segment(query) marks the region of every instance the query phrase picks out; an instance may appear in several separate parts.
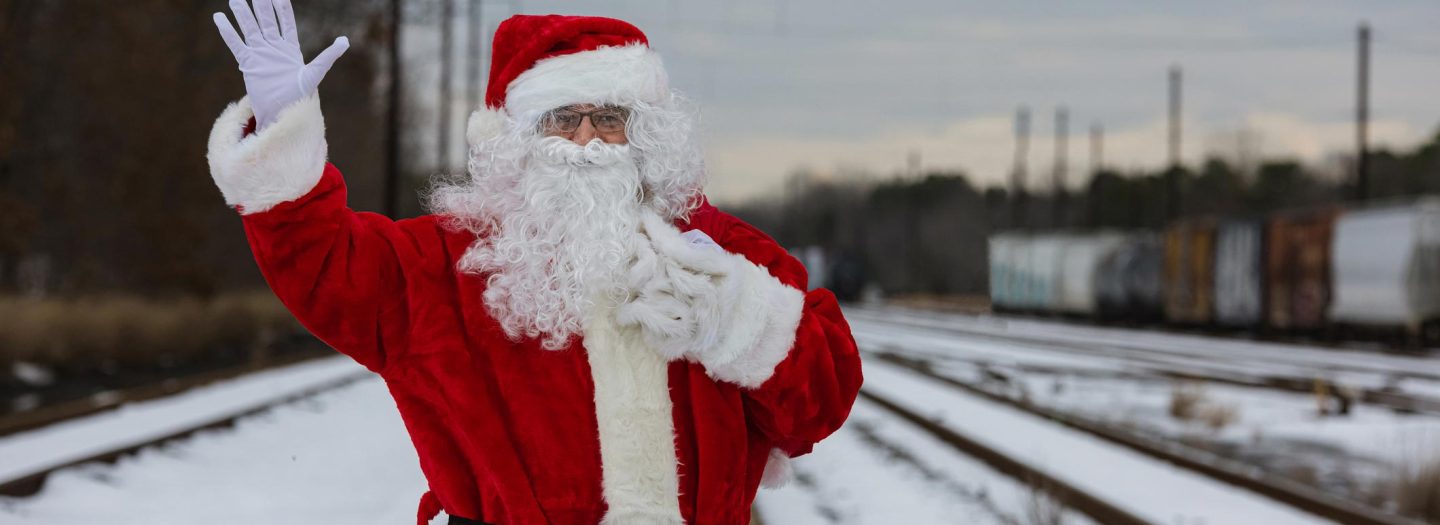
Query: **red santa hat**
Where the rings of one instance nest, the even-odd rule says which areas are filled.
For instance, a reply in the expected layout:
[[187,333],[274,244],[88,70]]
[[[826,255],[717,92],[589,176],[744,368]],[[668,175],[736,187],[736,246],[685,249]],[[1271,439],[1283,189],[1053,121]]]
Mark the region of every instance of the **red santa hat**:
[[492,63],[485,101],[486,106],[471,114],[467,135],[471,143],[500,133],[507,119],[529,122],[543,112],[562,106],[581,103],[632,106],[639,102],[659,105],[669,96],[668,77],[658,56],[648,46],[648,39],[638,28],[621,20],[599,17],[548,15],[515,15],[501,23],[497,28],[492,49]]

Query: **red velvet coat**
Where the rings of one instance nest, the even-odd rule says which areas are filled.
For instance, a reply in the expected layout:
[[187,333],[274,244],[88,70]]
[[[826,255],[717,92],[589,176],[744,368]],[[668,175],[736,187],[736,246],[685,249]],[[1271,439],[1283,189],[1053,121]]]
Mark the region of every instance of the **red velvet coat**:
[[[455,271],[455,263],[475,239],[472,233],[448,230],[434,215],[397,221],[348,209],[342,173],[321,158],[273,164],[271,155],[303,156],[308,132],[291,110],[265,132],[249,137],[236,127],[249,111],[243,100],[223,115],[211,137],[211,168],[228,201],[239,206],[248,240],[264,277],[281,300],[313,334],[384,378],[410,434],[431,492],[422,497],[420,519],[423,523],[442,508],[449,514],[505,525],[595,525],[605,513],[594,381],[582,342],[562,351],[541,350],[536,341],[509,341],[482,302],[485,278]],[[666,366],[678,475],[680,512],[689,524],[738,525],[749,523],[750,507],[772,448],[799,455],[844,423],[861,383],[860,363],[852,335],[832,293],[822,289],[806,293],[792,344],[767,379],[755,389],[713,379],[701,364],[676,360]],[[803,290],[808,276],[800,263],[759,230],[706,204],[679,228],[702,230],[727,251],[745,257],[787,285]],[[298,198],[255,194],[228,179],[260,176],[283,178]],[[274,175],[246,171],[300,170],[322,166],[323,175],[285,172]]]

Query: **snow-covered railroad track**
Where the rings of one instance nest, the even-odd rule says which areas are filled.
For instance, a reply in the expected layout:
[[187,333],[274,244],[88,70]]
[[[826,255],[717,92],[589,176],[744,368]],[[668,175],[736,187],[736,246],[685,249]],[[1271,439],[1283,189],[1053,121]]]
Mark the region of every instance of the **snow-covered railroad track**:
[[[932,370],[928,362],[890,353],[867,354],[868,359],[892,364],[965,393],[1039,417],[1139,453],[1223,482],[1247,489],[1312,514],[1348,524],[1365,525],[1420,525],[1415,521],[1387,514],[1360,504],[1332,496],[1315,489],[1215,455],[1174,442],[1153,440],[1115,429],[1087,418],[1017,400]],[[1103,523],[1121,522],[1101,518],[1092,514]],[[888,408],[896,405],[877,400]],[[927,420],[911,420],[924,426]],[[1086,503],[1076,507],[1083,510],[1090,504]],[[939,425],[934,422],[927,422],[934,427]],[[866,394],[873,399],[875,394]]]
[[[1159,376],[1305,393],[1313,393],[1319,380],[1324,386],[1350,392],[1355,401],[1397,410],[1440,415],[1440,359],[1260,343],[1247,343],[1173,334],[1127,333],[1121,330],[1069,326],[1053,323],[897,309],[850,308],[846,310],[859,339],[871,336],[890,345],[962,336],[967,340],[1003,343],[1006,354],[971,353],[967,359],[1015,360],[1019,349],[1032,356],[1047,354],[1055,358],[1032,359],[1028,364],[1072,364],[1089,368],[1100,362]],[[909,344],[906,352],[925,352],[923,344]]]
[[1275,500],[1136,449],[1027,410],[1013,403],[966,390],[905,366],[868,355],[866,389],[946,429],[960,433],[1116,505],[1151,523],[1329,523],[1333,521],[1344,523],[1410,524],[1414,522],[1354,509],[1336,517],[1323,509],[1301,509]]
[[58,470],[94,462],[112,462],[124,456],[205,430],[229,426],[238,419],[345,386],[371,375],[341,355],[277,368],[167,397],[125,405],[113,410],[70,419],[41,428],[0,437],[0,486],[0,496],[29,496],[39,491],[50,474]]
[[1153,525],[1149,522],[1101,498],[1000,451],[955,431],[941,423],[927,418],[882,395],[862,389],[861,396],[948,444],[956,450],[980,461],[1000,472],[1045,493],[1070,508],[1083,513],[1098,522],[1110,525]]
[[333,351],[321,345],[316,352],[308,352],[272,359],[258,367],[252,364],[246,364],[128,388],[109,390],[82,398],[42,406],[28,411],[10,414],[0,419],[0,437],[94,414],[129,404],[173,395],[209,384],[267,370],[280,368],[320,357],[333,356]]

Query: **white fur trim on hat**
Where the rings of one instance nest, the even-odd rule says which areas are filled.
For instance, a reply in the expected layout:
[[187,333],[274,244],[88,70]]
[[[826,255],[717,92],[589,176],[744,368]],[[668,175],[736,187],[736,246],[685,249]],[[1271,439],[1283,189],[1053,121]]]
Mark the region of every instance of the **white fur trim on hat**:
[[210,134],[207,157],[213,178],[228,205],[239,207],[242,214],[252,214],[266,211],[278,204],[302,197],[315,187],[322,175],[327,158],[324,124],[317,95],[312,95],[283,109],[274,122],[261,131],[247,136],[244,131],[254,113],[247,97],[229,105],[215,123]]
[[657,104],[665,100],[669,93],[668,76],[658,55],[644,44],[631,44],[622,46],[610,46],[540,60],[510,83],[506,91],[505,109],[512,116],[519,117],[538,114],[561,106],[585,103],[624,105],[629,102],[640,101]]

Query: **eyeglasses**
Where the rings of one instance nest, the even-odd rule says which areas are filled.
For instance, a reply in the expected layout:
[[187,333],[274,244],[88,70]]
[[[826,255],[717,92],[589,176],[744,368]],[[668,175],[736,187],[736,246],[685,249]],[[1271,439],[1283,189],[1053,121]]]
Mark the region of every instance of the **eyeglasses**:
[[540,122],[542,130],[546,133],[572,133],[576,131],[584,118],[589,117],[592,125],[598,131],[604,133],[614,133],[624,130],[629,116],[629,111],[624,108],[616,106],[603,106],[590,111],[581,111],[574,109],[580,106],[566,106],[551,110],[545,113]]

